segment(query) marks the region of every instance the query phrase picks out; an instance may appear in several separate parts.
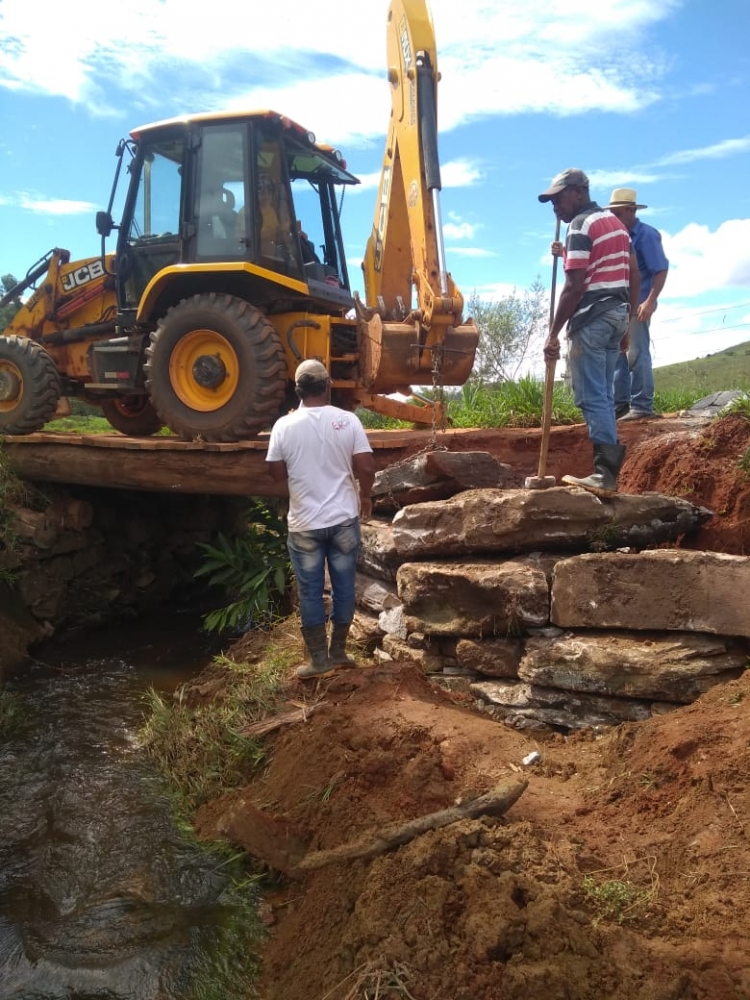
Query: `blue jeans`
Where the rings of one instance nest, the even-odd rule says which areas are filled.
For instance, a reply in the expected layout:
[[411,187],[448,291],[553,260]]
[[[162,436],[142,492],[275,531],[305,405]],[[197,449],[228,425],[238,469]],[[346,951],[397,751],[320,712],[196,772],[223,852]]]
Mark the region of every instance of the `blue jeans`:
[[630,343],[627,355],[620,355],[614,377],[614,396],[615,404],[629,403],[634,411],[653,412],[654,390],[654,383],[650,345],[650,337],[649,324],[634,320],[630,327]]
[[325,568],[327,562],[332,591],[333,604],[331,618],[334,623],[348,625],[353,619],[355,608],[355,576],[360,544],[360,526],[358,518],[353,518],[334,526],[300,532],[289,532],[287,544],[297,583],[300,614],[303,628],[312,628],[325,624],[326,619],[324,602]]
[[576,404],[582,412],[586,423],[590,440],[595,444],[618,444],[614,407],[613,383],[620,342],[628,327],[628,305],[621,303],[607,312],[599,315],[571,334],[568,358]]

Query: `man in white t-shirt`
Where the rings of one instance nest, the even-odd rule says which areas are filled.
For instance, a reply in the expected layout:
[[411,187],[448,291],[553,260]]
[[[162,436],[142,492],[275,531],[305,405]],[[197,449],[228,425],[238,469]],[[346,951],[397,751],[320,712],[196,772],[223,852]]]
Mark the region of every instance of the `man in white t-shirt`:
[[[330,374],[320,361],[308,360],[299,365],[295,374],[295,388],[301,403],[297,410],[279,419],[272,428],[266,460],[272,477],[277,482],[287,481],[289,493],[288,548],[297,583],[302,632],[311,661],[296,670],[301,679],[319,678],[332,672],[336,666],[354,664],[346,655],[345,646],[355,609],[355,575],[360,542],[360,517],[369,518],[372,512],[371,493],[375,472],[374,458],[362,424],[355,414],[330,405]],[[332,587],[332,629],[330,650],[327,642],[324,591],[326,563]]]

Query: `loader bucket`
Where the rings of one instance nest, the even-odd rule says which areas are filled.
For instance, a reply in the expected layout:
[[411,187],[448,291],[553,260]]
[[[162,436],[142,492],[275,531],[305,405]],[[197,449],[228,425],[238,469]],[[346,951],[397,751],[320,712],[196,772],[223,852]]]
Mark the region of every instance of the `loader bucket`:
[[369,391],[384,393],[410,391],[409,386],[432,384],[434,367],[437,373],[437,384],[448,386],[462,385],[467,381],[472,369],[479,336],[478,328],[471,322],[456,327],[448,326],[442,339],[428,338],[425,342],[418,323],[385,322],[376,314],[371,320],[360,322],[360,364],[363,381]]

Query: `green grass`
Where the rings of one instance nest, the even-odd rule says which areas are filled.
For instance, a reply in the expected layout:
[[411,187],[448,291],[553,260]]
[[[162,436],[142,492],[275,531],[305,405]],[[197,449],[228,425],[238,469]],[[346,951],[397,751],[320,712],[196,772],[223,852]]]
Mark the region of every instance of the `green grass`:
[[48,422],[43,428],[43,432],[60,433],[76,433],[94,435],[114,433],[114,428],[104,416],[82,415],[71,415],[65,417],[61,417]]
[[697,393],[696,399],[718,391],[738,389],[745,390],[750,389],[750,340],[703,358],[655,368],[654,373],[655,386],[657,393]]
[[245,783],[263,759],[265,753],[261,741],[241,735],[244,727],[267,716],[273,709],[276,693],[281,689],[298,648],[268,645],[260,662],[251,664],[220,657],[215,661],[217,668],[223,668],[228,675],[219,695],[203,703],[193,704],[183,688],[179,690],[176,698],[166,698],[152,689],[146,696],[147,717],[140,733],[140,741],[166,778],[172,791],[176,814],[189,817],[203,803]]
[[[58,433],[75,433],[91,435],[113,434],[117,432],[105,417],[93,414],[77,415],[72,413],[70,416],[60,417],[48,422],[43,428],[43,432]],[[171,436],[172,432],[167,428],[162,428],[155,436]]]

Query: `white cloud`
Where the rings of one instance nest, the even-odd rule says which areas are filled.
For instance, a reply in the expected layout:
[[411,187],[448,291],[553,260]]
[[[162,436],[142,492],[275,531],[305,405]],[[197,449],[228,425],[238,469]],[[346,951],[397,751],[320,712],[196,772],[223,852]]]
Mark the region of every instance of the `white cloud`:
[[686,303],[662,301],[651,323],[652,354],[654,366],[658,367],[702,357],[747,341],[750,337],[750,315],[747,298],[734,303],[729,296],[720,303],[705,307],[696,307]]
[[635,186],[642,184],[654,183],[660,179],[660,174],[642,169],[630,170],[624,169],[607,171],[601,170],[587,171],[590,182],[591,191],[606,191],[608,195],[614,187],[627,186]]
[[478,258],[483,257],[494,257],[498,255],[494,252],[483,248],[474,248],[455,246],[451,246],[448,252],[449,252],[451,256],[458,256]]
[[707,226],[696,223],[690,223],[674,235],[662,231],[664,249],[671,264],[662,299],[678,298],[693,298],[707,292],[730,288],[750,288],[750,219],[734,219],[725,221],[713,232]]
[[500,282],[482,284],[470,290],[464,290],[464,296],[467,301],[472,295],[476,295],[481,301],[490,302],[498,301],[509,297],[518,293],[518,288],[512,284]]
[[709,146],[679,151],[663,157],[656,161],[656,165],[661,166],[681,165],[699,160],[712,159],[721,159],[741,153],[747,152],[750,148],[750,136],[737,139],[727,139]]
[[[163,82],[168,71],[191,70],[194,90],[179,89],[184,111],[242,106],[277,107],[306,124],[313,123],[321,138],[349,143],[382,135],[386,102],[385,10],[379,4],[329,0],[323,19],[315,6],[299,0],[263,7],[261,24],[250,24],[252,8],[232,0],[213,0],[209,8],[186,8],[182,0],[120,0],[116,40],[112,40],[112,9],[98,0],[71,0],[69,4],[45,5],[43,19],[29,0],[4,0],[0,6],[0,34],[13,41],[0,49],[0,87],[64,97],[87,105],[92,113],[111,113],[112,85],[132,92],[144,107],[163,99]],[[431,0],[442,77],[440,105],[441,130],[449,130],[468,118],[531,111],[566,115],[595,110],[628,112],[654,102],[664,66],[660,53],[652,47],[640,54],[635,44],[651,24],[670,15],[678,0],[655,4],[642,0],[578,0],[575,6],[528,0],[523,5],[465,0],[458,18],[453,0]],[[249,89],[236,71],[237,59],[242,59],[246,79],[254,73],[259,83]]]
[[480,228],[467,222],[448,222],[443,225],[443,234],[445,239],[456,239],[460,240],[473,238],[478,228]]
[[443,163],[440,169],[441,183],[444,188],[456,188],[470,186],[483,179],[483,172],[478,162],[467,159],[459,159]]
[[65,199],[47,199],[39,196],[22,193],[15,199],[5,199],[5,204],[14,204],[24,210],[39,214],[55,216],[67,216],[91,213],[95,212],[98,206],[91,202]]

